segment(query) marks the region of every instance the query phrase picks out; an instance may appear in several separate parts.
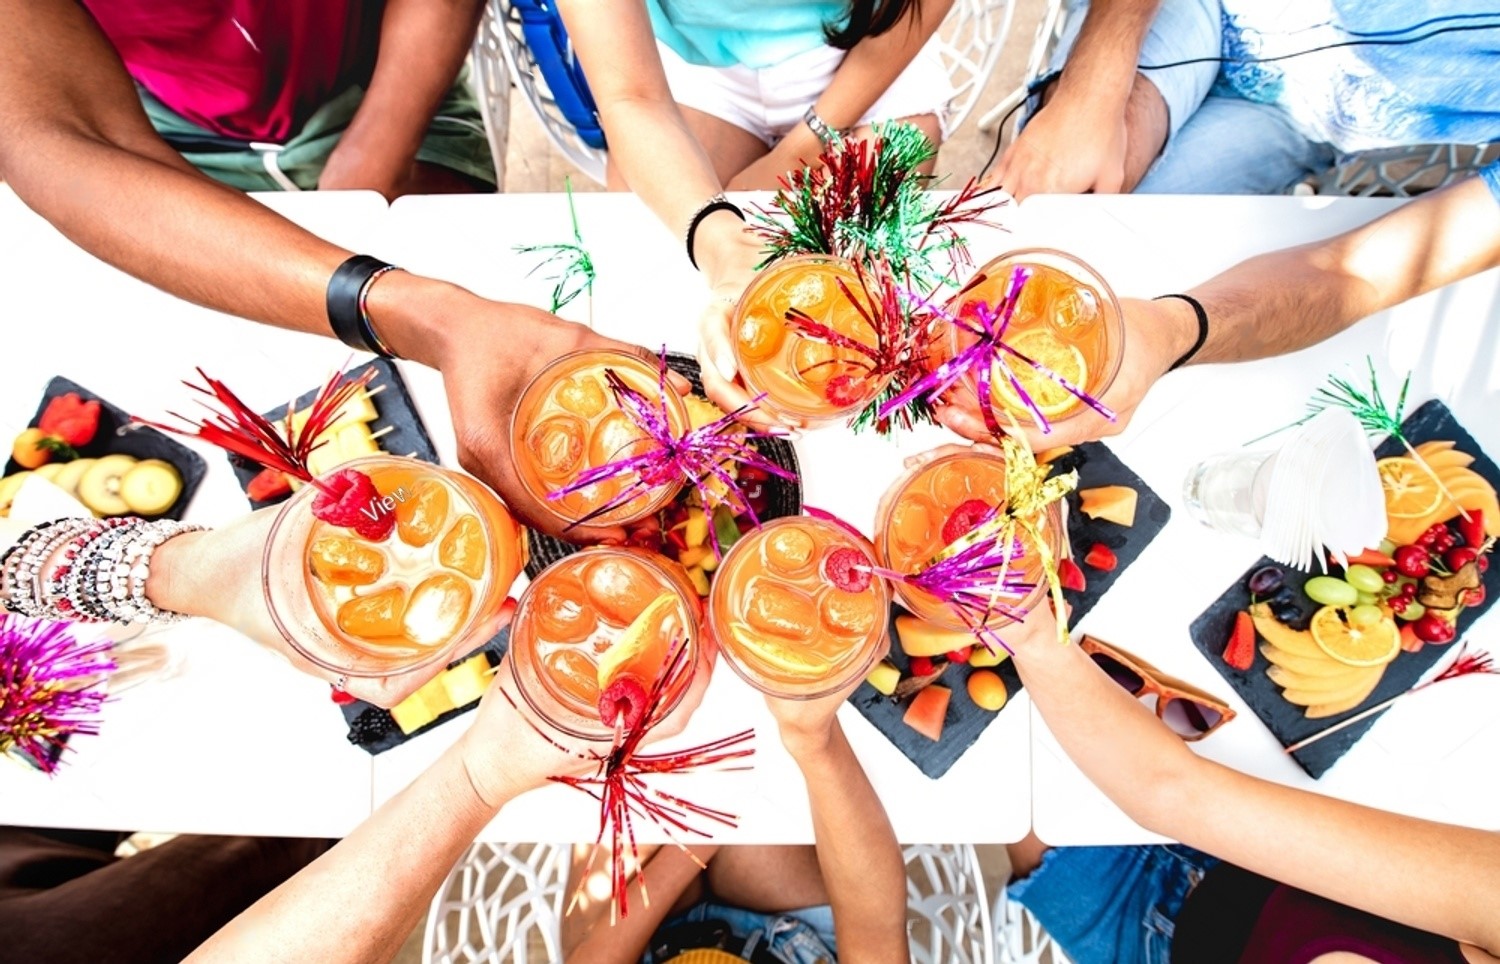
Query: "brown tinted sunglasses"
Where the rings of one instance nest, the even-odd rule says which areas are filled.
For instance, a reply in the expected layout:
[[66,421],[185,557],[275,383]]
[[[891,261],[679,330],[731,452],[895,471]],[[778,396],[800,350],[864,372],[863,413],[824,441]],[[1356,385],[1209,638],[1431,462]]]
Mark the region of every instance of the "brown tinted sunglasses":
[[1156,715],[1177,735],[1189,742],[1204,738],[1235,717],[1235,711],[1222,701],[1182,681],[1163,673],[1142,659],[1085,634],[1078,645],[1116,683],[1143,701],[1154,698]]

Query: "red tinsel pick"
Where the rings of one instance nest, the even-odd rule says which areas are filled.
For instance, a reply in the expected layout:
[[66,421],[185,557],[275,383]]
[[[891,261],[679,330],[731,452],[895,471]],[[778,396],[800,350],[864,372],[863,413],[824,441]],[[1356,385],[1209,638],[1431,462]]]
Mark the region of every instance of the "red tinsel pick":
[[135,418],[136,422],[167,432],[196,438],[294,478],[322,488],[307,467],[307,461],[312,452],[326,442],[318,440],[347,401],[375,376],[373,367],[353,378],[341,382],[342,375],[335,372],[319,391],[311,404],[308,417],[299,429],[293,426],[294,405],[288,404],[286,417],[276,423],[254,411],[223,383],[208,376],[200,367],[197,372],[205,384],[201,386],[185,381],[186,386],[214,400],[224,411],[217,411],[209,402],[202,402],[211,414],[199,422],[175,412],[168,413],[192,428],[186,428]]
[[[649,786],[645,778],[655,775],[683,774],[712,767],[728,770],[749,769],[721,765],[752,756],[755,748],[745,745],[754,738],[752,728],[700,746],[658,754],[639,754],[638,748],[663,714],[668,686],[682,672],[690,651],[681,640],[674,643],[665,668],[652,685],[640,724],[628,731],[617,730],[615,742],[608,754],[591,751],[583,755],[560,744],[524,714],[520,714],[542,738],[565,753],[596,762],[596,771],[588,777],[554,776],[548,779],[585,792],[601,803],[600,822],[593,850],[566,909],[570,912],[581,897],[608,836],[611,862],[611,921],[628,916],[628,885],[625,855],[627,846],[631,859],[640,867],[633,817],[644,817],[656,825],[681,851],[698,860],[676,835],[690,834],[710,840],[713,834],[699,825],[702,820],[730,827],[738,826],[735,814],[709,808]],[[643,867],[640,871],[643,900],[650,906]],[[502,689],[501,693],[514,708],[516,702]]]

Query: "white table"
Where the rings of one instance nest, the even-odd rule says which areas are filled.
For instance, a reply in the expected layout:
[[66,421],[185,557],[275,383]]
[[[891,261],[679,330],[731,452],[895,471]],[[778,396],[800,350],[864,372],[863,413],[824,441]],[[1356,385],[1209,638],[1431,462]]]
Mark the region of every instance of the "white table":
[[[841,722],[887,808],[899,838],[909,842],[1013,842],[1024,836],[1031,822],[1029,700],[1022,694],[985,730],[977,744],[940,781],[927,779],[851,706],[841,710]],[[516,253],[514,247],[572,240],[565,195],[403,198],[392,204],[389,257],[409,269],[460,283],[481,294],[546,304],[552,284],[539,273],[519,282],[540,258]],[[592,322],[600,333],[640,343],[691,352],[696,344],[696,318],[706,296],[680,245],[634,196],[589,194],[575,197],[583,238],[598,271]],[[758,732],[754,771],[694,780],[694,800],[738,813],[740,829],[714,834],[722,842],[811,842],[812,832],[800,776],[777,740],[775,727],[760,695],[726,668],[721,668],[681,741],[686,746],[753,726]],[[949,440],[936,428],[896,443],[836,429],[807,432],[795,445],[803,469],[806,503],[835,512],[869,532],[882,488],[899,474],[901,458]],[[523,840],[573,839],[596,818],[597,807],[577,792],[558,787],[528,795],[507,810],[485,833],[486,839]],[[376,803],[392,796],[458,735],[459,727],[443,727],[375,759]],[[996,230],[974,235],[974,255],[983,258],[1003,250],[1006,238]],[[580,322],[590,317],[586,296],[580,296],[562,314]]]
[[[1394,707],[1322,780],[1314,781],[1281,751],[1273,737],[1190,642],[1187,626],[1260,556],[1254,541],[1212,532],[1191,520],[1181,500],[1182,482],[1190,468],[1204,457],[1231,450],[1302,415],[1309,395],[1333,372],[1364,378],[1364,357],[1373,356],[1382,384],[1394,393],[1406,371],[1413,370],[1410,409],[1434,396],[1443,400],[1488,453],[1500,453],[1500,424],[1493,418],[1500,400],[1500,271],[1491,271],[1371,318],[1327,342],[1293,355],[1252,364],[1190,368],[1160,382],[1113,447],[1173,508],[1172,522],[1080,626],[1213,693],[1228,697],[1241,716],[1194,749],[1211,758],[1264,778],[1403,813],[1483,828],[1500,828],[1500,773],[1492,763],[1500,754],[1500,702],[1494,677],[1459,680]],[[1125,295],[1146,297],[1187,288],[1251,254],[1338,233],[1390,209],[1390,201],[1281,198],[1037,197],[1023,204],[1017,237],[1066,249],[1094,265]],[[1072,765],[1037,714],[1033,752],[1034,826],[1039,837],[1053,845],[1123,843],[1158,840],[1124,816]],[[1467,634],[1472,641],[1500,652],[1500,617],[1490,613]]]

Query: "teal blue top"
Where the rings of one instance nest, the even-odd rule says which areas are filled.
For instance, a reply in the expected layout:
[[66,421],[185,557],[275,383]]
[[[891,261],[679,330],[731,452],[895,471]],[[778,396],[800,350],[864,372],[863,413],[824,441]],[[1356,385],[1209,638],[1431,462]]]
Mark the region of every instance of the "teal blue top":
[[847,0],[646,0],[656,38],[690,63],[714,67],[740,66],[762,69],[826,44],[825,25],[842,26],[847,19],[849,7]]

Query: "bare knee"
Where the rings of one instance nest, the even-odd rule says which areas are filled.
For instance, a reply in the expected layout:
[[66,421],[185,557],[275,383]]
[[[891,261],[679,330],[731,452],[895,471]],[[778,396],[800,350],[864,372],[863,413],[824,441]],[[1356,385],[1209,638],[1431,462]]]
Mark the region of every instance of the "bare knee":
[[1143,74],[1137,72],[1127,101],[1125,114],[1126,136],[1126,153],[1122,191],[1128,192],[1134,190],[1164,148],[1168,136],[1170,119],[1166,103],[1158,88]]

